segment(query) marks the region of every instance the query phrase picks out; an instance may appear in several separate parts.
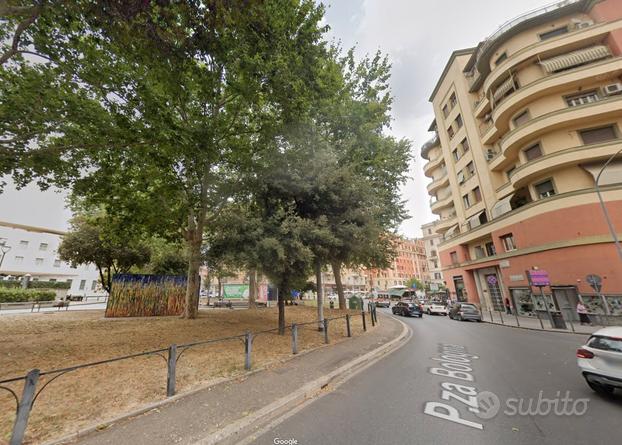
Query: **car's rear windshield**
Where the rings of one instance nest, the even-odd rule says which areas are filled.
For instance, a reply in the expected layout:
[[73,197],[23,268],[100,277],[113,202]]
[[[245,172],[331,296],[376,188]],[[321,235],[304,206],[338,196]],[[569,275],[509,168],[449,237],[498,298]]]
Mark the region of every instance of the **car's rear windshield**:
[[622,353],[622,338],[616,338],[601,336],[594,336],[589,340],[588,345],[592,348],[602,350]]
[[469,304],[462,304],[461,307],[463,309],[468,309],[477,310],[477,307],[473,305]]

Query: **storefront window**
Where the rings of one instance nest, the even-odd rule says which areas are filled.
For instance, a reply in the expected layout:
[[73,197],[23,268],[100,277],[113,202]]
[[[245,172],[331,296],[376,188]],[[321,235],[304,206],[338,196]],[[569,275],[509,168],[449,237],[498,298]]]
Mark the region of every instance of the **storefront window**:
[[511,288],[510,291],[512,298],[514,307],[517,309],[518,315],[523,316],[534,316],[533,308],[533,304],[530,293],[528,288]]
[[534,299],[537,312],[538,311],[547,311],[545,304],[545,299],[547,303],[549,311],[558,311],[554,303],[552,296],[549,294],[544,294],[544,300],[541,294],[534,294]]

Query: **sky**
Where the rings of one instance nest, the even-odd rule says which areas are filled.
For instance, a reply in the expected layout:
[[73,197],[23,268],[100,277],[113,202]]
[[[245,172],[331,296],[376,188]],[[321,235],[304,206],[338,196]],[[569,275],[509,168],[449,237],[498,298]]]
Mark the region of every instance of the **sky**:
[[[409,237],[421,236],[420,226],[435,219],[429,208],[429,197],[426,190],[429,179],[423,175],[424,160],[420,157],[420,146],[433,136],[426,131],[434,117],[428,99],[452,51],[456,49],[474,47],[505,22],[525,12],[551,3],[551,0],[408,0],[322,0],[327,7],[325,21],[330,27],[329,38],[339,40],[345,49],[355,46],[359,55],[379,50],[389,55],[392,64],[393,122],[390,132],[397,137],[411,139],[414,159],[410,172],[410,179],[401,192],[410,218],[400,226],[400,233]],[[65,194],[55,189],[42,192],[34,185],[18,191],[9,184],[0,198],[0,220],[61,230],[67,229],[71,214],[65,207]]]

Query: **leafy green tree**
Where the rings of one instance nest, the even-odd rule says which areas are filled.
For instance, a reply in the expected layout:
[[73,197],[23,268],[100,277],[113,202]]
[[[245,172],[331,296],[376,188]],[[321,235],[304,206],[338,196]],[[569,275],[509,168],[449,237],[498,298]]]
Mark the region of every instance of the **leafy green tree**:
[[424,284],[420,280],[415,277],[411,277],[406,283],[406,286],[410,288],[414,288],[418,290],[424,290],[425,288]]
[[10,173],[20,186],[35,179],[43,188],[51,183],[71,187],[91,205],[102,206],[112,215],[139,223],[152,233],[178,234],[186,242],[188,284],[184,317],[196,317],[202,238],[239,184],[239,168],[251,163],[283,126],[305,113],[311,97],[321,93],[324,52],[322,19],[323,9],[310,0],[222,1],[196,2],[105,2],[78,0],[70,8],[46,7],[30,31],[35,52],[46,62],[35,64],[17,54],[1,72],[0,116],[8,119],[0,126],[3,158],[0,173]]
[[110,294],[113,275],[117,273],[127,273],[134,267],[141,267],[149,261],[150,253],[148,246],[134,237],[128,231],[125,237],[118,237],[124,233],[117,228],[111,220],[104,215],[78,215],[72,219],[71,228],[68,234],[64,235],[58,250],[60,259],[69,263],[73,266],[82,265],[91,263],[95,264],[98,270],[102,286]]
[[140,272],[158,275],[185,275],[187,268],[187,257],[183,246],[179,243],[171,242],[159,237],[154,237],[145,242],[150,251],[150,260]]

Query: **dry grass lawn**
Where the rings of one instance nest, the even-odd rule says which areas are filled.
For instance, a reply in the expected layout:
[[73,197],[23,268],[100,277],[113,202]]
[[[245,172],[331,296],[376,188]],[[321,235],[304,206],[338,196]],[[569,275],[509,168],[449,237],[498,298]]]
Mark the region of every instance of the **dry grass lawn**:
[[[34,368],[46,371],[169,346],[214,338],[243,334],[246,330],[259,331],[277,327],[277,308],[251,310],[217,310],[201,311],[197,320],[183,320],[176,317],[161,317],[130,319],[103,319],[103,311],[43,313],[0,317],[0,380],[22,375]],[[84,427],[130,411],[150,402],[164,399],[166,392],[166,364],[162,358],[156,355],[136,358],[74,371],[60,377],[49,385],[36,400],[30,419],[27,433],[28,443],[37,443],[62,436]],[[244,372],[243,342],[237,339],[204,346],[193,347],[183,354],[177,365],[177,393]],[[289,330],[284,337],[270,333],[259,335],[253,343],[252,358],[254,368],[272,366],[291,356],[291,336]],[[0,444],[9,439],[14,420],[14,401],[9,393],[3,390],[0,394]],[[305,350],[323,345],[323,337],[313,325],[299,330],[299,350]],[[316,309],[309,307],[286,307],[287,324],[316,320]],[[339,320],[330,324],[331,343],[341,341],[346,337],[345,320]],[[352,332],[355,336],[363,331],[359,312],[352,320]],[[345,311],[327,310],[326,317],[345,315]],[[23,386],[20,382],[8,385],[20,395]],[[38,384],[39,389],[50,378],[44,375]]]

